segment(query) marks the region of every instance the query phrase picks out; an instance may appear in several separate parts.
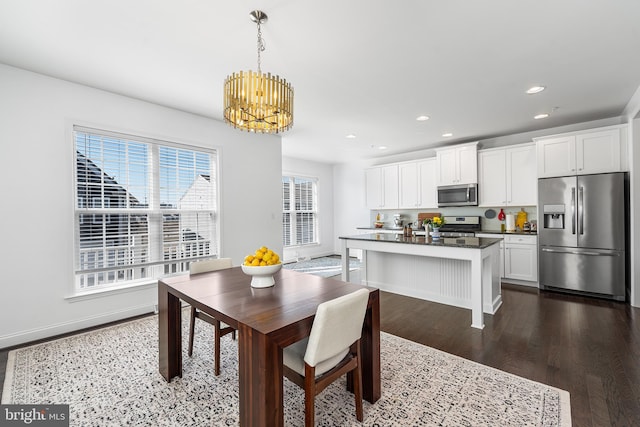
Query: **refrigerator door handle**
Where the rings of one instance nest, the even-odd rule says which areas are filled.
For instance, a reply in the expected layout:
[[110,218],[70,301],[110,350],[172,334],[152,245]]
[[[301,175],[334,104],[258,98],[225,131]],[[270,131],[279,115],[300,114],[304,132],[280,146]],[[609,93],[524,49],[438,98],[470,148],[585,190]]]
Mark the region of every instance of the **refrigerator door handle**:
[[575,196],[576,196],[575,187],[572,187],[571,192],[571,208],[572,228],[572,234],[576,234],[575,213],[575,201],[576,203]]
[[584,233],[584,188],[580,186],[578,194],[578,220],[579,234],[583,235]]
[[562,250],[546,248],[540,249],[544,252],[555,253],[563,253],[579,255],[600,256],[620,256],[620,253],[614,252],[609,252],[605,253],[585,251],[580,251]]

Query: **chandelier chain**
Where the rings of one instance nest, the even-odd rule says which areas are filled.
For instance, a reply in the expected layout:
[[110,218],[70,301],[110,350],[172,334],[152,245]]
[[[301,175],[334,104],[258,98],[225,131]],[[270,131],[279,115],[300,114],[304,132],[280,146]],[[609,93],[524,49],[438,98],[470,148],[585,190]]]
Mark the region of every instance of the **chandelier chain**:
[[258,19],[257,24],[258,34],[257,43],[258,73],[261,73],[261,52],[265,50],[265,45],[264,41],[262,37],[261,24],[261,19]]

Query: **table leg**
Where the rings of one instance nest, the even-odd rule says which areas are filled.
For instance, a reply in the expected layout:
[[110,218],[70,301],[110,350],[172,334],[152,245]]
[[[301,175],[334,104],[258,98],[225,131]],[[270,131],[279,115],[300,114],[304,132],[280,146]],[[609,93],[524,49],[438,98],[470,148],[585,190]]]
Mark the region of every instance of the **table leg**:
[[239,324],[238,344],[239,362],[239,402],[240,426],[261,427],[280,427],[284,425],[283,400],[283,360],[282,349],[272,340],[268,337],[243,324]]
[[182,377],[182,367],[181,308],[180,299],[169,293],[166,285],[160,281],[158,283],[158,331],[159,363],[159,371],[164,378],[169,381],[176,376]]
[[[381,380],[380,371],[381,367],[380,356],[380,309],[379,290],[370,292],[370,305],[367,310],[363,327],[363,332],[361,338],[361,352],[362,374],[363,398],[371,403],[375,403],[381,396]],[[351,391],[352,384],[350,380],[348,385]]]

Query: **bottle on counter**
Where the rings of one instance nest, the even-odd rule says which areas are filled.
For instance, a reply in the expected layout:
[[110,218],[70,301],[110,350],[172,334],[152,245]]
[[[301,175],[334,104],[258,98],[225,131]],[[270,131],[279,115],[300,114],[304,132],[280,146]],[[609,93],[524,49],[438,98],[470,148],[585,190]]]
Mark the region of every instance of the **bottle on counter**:
[[505,221],[506,216],[502,208],[501,208],[499,213],[498,215],[498,219],[501,223],[501,232],[504,233],[506,229],[504,221]]
[[521,208],[521,211],[517,213],[516,222],[516,226],[520,231],[524,230],[524,226],[527,221],[528,223],[528,215],[524,208]]
[[412,237],[413,231],[411,226],[409,225],[405,226],[404,227],[404,237]]

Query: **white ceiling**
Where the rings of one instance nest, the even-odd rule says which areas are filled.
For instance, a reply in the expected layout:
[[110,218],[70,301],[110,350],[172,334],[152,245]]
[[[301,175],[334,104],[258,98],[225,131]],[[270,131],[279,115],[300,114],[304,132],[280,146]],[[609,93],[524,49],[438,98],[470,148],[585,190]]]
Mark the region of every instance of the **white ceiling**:
[[[0,5],[0,62],[216,119],[222,120],[222,90],[225,77],[233,71],[256,69],[256,25],[249,20],[249,11],[260,8],[270,16],[262,31],[267,46],[262,55],[262,70],[281,75],[293,84],[295,93],[294,129],[282,134],[283,155],[333,163],[418,150],[455,142],[469,141],[619,116],[640,84],[640,0],[323,0],[229,0],[1,0]],[[548,89],[537,95],[525,95],[524,90],[539,83]],[[548,119],[532,120],[535,113],[550,112]],[[432,119],[417,123],[415,117],[425,114]],[[448,130],[455,135],[449,139],[440,136]]]

